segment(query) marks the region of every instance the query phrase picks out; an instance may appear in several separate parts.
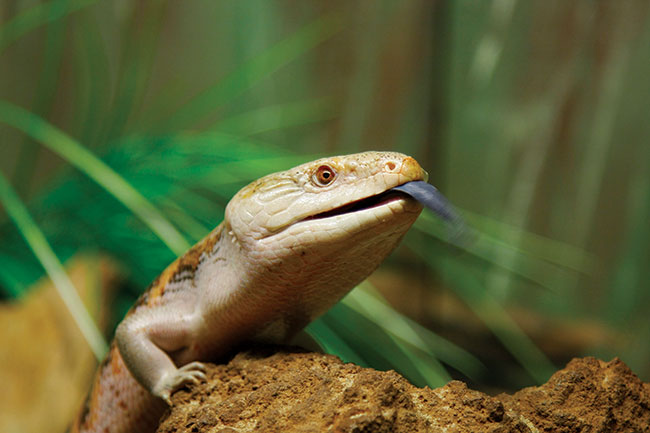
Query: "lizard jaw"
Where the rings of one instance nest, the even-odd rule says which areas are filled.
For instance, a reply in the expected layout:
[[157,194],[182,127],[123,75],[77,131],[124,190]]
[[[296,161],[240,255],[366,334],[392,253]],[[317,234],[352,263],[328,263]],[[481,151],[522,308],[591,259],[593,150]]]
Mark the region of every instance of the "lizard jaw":
[[303,218],[300,222],[318,219],[329,218],[344,214],[362,211],[385,205],[395,201],[401,200],[414,201],[406,194],[398,191],[388,190],[378,194],[356,200],[333,209]]
[[[320,241],[330,243],[345,239],[357,233],[373,230],[388,232],[406,230],[415,220],[423,208],[417,201],[404,194],[388,190],[382,193],[351,202],[334,209],[303,218],[285,227],[271,236],[264,239],[264,243],[269,242],[274,238],[278,244],[283,243],[286,238],[290,244],[296,243],[306,245],[312,243],[313,233],[324,233]],[[379,229],[382,225],[385,229]]]

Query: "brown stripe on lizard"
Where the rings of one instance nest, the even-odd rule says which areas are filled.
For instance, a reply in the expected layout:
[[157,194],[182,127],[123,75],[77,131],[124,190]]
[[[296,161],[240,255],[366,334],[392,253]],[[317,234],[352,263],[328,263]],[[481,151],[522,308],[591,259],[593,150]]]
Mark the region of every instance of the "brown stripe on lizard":
[[179,282],[186,279],[190,280],[193,279],[195,273],[202,259],[209,256],[213,252],[215,245],[220,239],[222,229],[222,225],[220,225],[202,240],[189,249],[186,253],[173,262],[159,275],[138,300],[134,306],[136,308],[142,305],[151,306],[157,304],[164,295],[168,287],[170,282]]

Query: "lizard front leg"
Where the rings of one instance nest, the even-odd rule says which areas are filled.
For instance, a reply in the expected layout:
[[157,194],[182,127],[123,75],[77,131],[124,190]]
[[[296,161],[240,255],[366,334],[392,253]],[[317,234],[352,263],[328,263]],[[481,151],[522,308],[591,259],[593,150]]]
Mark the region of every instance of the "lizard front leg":
[[116,331],[116,341],[121,355],[127,367],[136,380],[155,396],[160,398],[171,404],[171,393],[189,383],[197,383],[205,378],[205,366],[199,362],[191,362],[180,367],[176,366],[170,355],[189,348],[200,325],[199,315],[189,311],[183,312],[175,308],[164,308],[136,310],[126,317],[118,327]]

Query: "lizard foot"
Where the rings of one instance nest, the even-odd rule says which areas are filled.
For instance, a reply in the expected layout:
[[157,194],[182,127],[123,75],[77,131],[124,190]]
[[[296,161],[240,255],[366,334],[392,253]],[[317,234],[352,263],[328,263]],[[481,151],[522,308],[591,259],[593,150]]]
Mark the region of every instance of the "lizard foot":
[[171,374],[166,375],[155,388],[152,392],[156,396],[161,398],[171,406],[171,394],[185,385],[191,383],[196,384],[207,379],[205,373],[206,369],[204,364],[200,362],[191,362],[179,368]]

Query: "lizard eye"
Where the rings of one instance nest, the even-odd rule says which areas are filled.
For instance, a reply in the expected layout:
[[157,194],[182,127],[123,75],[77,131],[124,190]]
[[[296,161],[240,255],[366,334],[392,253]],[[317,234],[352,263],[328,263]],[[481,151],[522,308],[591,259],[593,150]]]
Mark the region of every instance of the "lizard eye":
[[312,178],[315,184],[321,186],[326,186],[333,182],[336,177],[336,172],[329,166],[325,165],[321,165],[313,174]]

